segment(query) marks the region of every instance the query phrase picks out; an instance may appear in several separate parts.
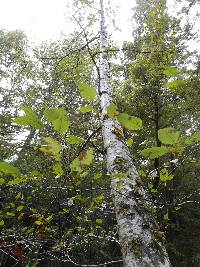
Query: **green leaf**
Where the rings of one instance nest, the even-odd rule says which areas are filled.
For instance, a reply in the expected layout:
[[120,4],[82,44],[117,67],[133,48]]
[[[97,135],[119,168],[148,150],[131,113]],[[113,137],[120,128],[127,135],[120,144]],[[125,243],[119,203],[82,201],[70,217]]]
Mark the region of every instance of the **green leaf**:
[[169,82],[168,85],[169,89],[175,90],[174,89],[180,88],[186,85],[186,81],[184,80],[174,80],[176,81]]
[[188,144],[192,144],[200,141],[200,131],[198,131],[196,132],[190,136],[186,138],[186,139],[185,143]]
[[84,204],[86,200],[84,196],[80,195],[77,195],[75,196],[71,199],[76,200],[82,204]]
[[160,180],[163,182],[169,181],[173,179],[174,177],[174,176],[169,174],[167,169],[166,168],[162,168],[164,169],[161,169],[160,174]]
[[64,172],[61,165],[58,163],[57,163],[53,165],[53,172],[57,175],[61,176],[65,173]]
[[0,222],[0,227],[4,226],[5,223],[2,219]]
[[132,130],[138,130],[142,129],[142,121],[141,119],[137,117],[131,116],[125,113],[120,113],[117,117],[118,120],[122,125],[124,127],[127,129]]
[[70,144],[80,144],[84,142],[84,139],[81,138],[73,135],[69,135],[67,138],[67,142]]
[[168,212],[167,213],[163,215],[164,222],[165,221],[169,221],[169,217]]
[[81,164],[79,158],[75,158],[70,165],[71,170],[75,172],[81,172],[82,171],[81,166]]
[[43,225],[43,222],[39,220],[38,220],[34,222],[37,226],[38,224],[38,226]]
[[117,106],[113,103],[111,103],[107,109],[107,113],[110,118],[116,119],[119,114],[120,114],[117,109]]
[[0,179],[0,186],[6,183],[5,179],[1,178]]
[[16,216],[15,215],[15,213],[11,212],[6,212],[6,215],[12,217]]
[[127,145],[127,146],[131,147],[132,146],[134,141],[132,141],[134,140],[130,138],[126,141]]
[[49,223],[50,222],[53,220],[53,215],[48,216],[46,219],[45,217],[45,221]]
[[95,98],[96,94],[96,89],[92,87],[91,88],[88,84],[84,83],[78,83],[78,89],[79,87],[81,97],[85,98],[87,100],[93,100]]
[[55,109],[47,109],[44,111],[44,115],[47,120],[52,124],[55,130],[62,134],[66,132],[70,126],[71,124],[68,118],[67,119],[67,114],[64,108],[57,108]]
[[6,162],[0,162],[0,172],[2,172],[6,174],[11,174],[15,176],[20,176],[20,173],[19,169],[10,164]]
[[96,219],[96,224],[98,225],[102,225],[103,224],[103,220],[101,219]]
[[8,185],[12,186],[17,185],[23,183],[27,181],[27,177],[18,177],[20,178],[15,178],[15,179],[8,182]]
[[30,108],[24,105],[21,105],[20,108],[22,110],[26,113],[25,114],[24,116],[20,116],[16,118],[15,118],[13,122],[17,124],[26,126],[28,125],[32,127],[37,129],[41,129],[43,126],[42,122],[39,119],[35,112]]
[[18,211],[22,211],[24,208],[24,206],[22,205],[19,206],[15,209]]
[[172,77],[177,76],[178,72],[178,70],[174,67],[172,67],[168,66],[170,67],[165,67],[165,68],[163,72],[166,76]]
[[168,148],[167,148],[163,146],[159,147],[153,147],[142,150],[140,154],[144,157],[152,159],[158,158],[164,155],[169,152]]
[[82,106],[80,109],[81,112],[84,113],[91,112],[93,109],[93,107],[89,105],[87,106]]
[[158,131],[158,137],[160,141],[164,144],[172,144],[170,145],[177,143],[179,139],[180,135],[180,132],[178,131],[176,131],[172,128],[163,128]]
[[53,156],[53,158],[57,159],[55,160],[60,160],[60,153],[62,149],[62,146],[58,141],[51,137],[47,137],[43,138],[43,139],[47,145],[43,146],[40,148],[38,149],[41,151],[47,154],[48,155]]

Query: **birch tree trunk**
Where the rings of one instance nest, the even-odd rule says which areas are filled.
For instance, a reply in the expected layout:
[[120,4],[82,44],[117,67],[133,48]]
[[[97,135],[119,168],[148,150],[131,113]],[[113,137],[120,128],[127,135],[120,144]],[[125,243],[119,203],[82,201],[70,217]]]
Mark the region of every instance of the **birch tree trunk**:
[[[150,200],[148,194],[143,187],[127,148],[124,141],[123,130],[118,121],[108,117],[107,113],[107,109],[113,101],[112,94],[112,89],[109,80],[109,69],[107,47],[107,35],[105,23],[103,0],[100,0],[101,19],[100,38],[101,59],[100,60],[100,95],[102,115],[103,124],[102,127],[102,132],[104,141],[104,145],[107,155],[107,165],[109,173],[112,177],[111,188],[115,209],[118,227],[119,237],[123,255],[124,267],[169,267],[170,265],[164,243],[165,239],[162,232],[159,231],[159,228],[153,213]],[[125,174],[124,178],[117,178],[116,174],[121,174]]]

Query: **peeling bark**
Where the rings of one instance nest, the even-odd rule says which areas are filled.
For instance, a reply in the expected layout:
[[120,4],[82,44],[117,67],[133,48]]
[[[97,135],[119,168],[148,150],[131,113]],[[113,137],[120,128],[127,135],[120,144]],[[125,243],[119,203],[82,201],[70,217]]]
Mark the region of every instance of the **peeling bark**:
[[[105,26],[105,22],[103,0],[100,0],[101,9],[101,19],[100,42],[101,49],[100,70],[100,95],[102,115],[103,124],[102,127],[102,132],[104,141],[104,145],[107,155],[107,164],[109,173],[112,177],[111,188],[115,209],[118,226],[119,237],[123,255],[124,267],[169,267],[170,265],[164,243],[165,239],[162,232],[159,231],[158,225],[154,216],[153,208],[148,193],[143,187],[127,148],[124,141],[123,130],[121,126],[117,120],[112,119],[107,117],[107,107],[113,102],[112,93],[112,89],[109,82],[109,69],[107,49],[107,35]],[[124,176],[122,178],[118,178],[119,174]]]

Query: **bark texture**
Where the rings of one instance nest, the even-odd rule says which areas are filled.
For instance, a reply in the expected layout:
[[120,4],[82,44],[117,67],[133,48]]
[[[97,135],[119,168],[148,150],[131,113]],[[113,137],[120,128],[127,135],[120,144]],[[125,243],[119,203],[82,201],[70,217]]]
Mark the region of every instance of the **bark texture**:
[[[160,232],[156,221],[148,194],[143,187],[127,148],[124,141],[123,130],[121,126],[117,120],[112,119],[107,116],[107,109],[113,101],[112,96],[112,89],[110,85],[109,69],[107,47],[107,37],[104,13],[103,0],[100,0],[101,10],[101,19],[100,42],[101,51],[100,68],[100,94],[103,125],[102,129],[104,144],[107,154],[107,164],[109,173],[113,177],[112,180],[111,187],[117,220],[119,235],[123,256],[124,267],[169,267],[170,265],[164,243],[165,239],[162,232]],[[117,178],[117,174],[124,174],[123,178]]]

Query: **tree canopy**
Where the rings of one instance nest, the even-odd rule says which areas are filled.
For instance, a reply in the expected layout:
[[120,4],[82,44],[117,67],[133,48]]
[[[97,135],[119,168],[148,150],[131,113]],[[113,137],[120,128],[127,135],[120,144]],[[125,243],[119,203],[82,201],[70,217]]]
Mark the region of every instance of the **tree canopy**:
[[[25,34],[20,31],[0,30],[0,208],[0,266],[114,266],[146,266],[144,258],[148,255],[151,260],[148,266],[162,266],[185,267],[199,267],[200,263],[199,247],[200,243],[200,164],[199,155],[200,133],[200,121],[199,52],[190,50],[189,41],[198,37],[189,19],[185,21],[182,16],[189,18],[192,9],[199,5],[199,1],[188,1],[174,17],[168,8],[166,0],[139,0],[133,12],[133,20],[136,25],[131,30],[134,38],[132,42],[124,42],[122,48],[106,34],[108,10],[99,9],[98,1],[73,1],[74,14],[73,18],[78,28],[64,40],[44,43],[32,48]],[[127,255],[132,255],[130,263]],[[102,25],[97,30],[95,25]]]

